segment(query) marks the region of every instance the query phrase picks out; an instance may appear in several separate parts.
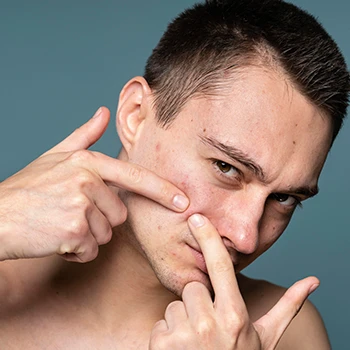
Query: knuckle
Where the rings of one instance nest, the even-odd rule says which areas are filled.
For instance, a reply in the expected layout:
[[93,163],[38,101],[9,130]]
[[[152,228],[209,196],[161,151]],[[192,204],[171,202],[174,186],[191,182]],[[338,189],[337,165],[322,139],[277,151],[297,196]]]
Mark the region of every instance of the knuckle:
[[91,201],[85,195],[81,193],[79,193],[74,196],[74,197],[70,199],[70,205],[71,205],[73,209],[77,210],[80,212],[85,212],[89,210],[87,209],[90,209],[92,205]]
[[86,220],[76,219],[75,220],[71,220],[67,225],[67,229],[69,237],[70,238],[74,238],[78,236],[84,236],[88,233],[89,229],[89,226]]
[[119,225],[125,222],[128,214],[126,206],[120,201],[117,201],[114,213],[113,214],[111,221],[111,226],[114,227]]
[[213,267],[214,271],[219,274],[226,274],[231,272],[232,270],[232,263],[227,259],[223,259],[221,258],[214,262]]
[[143,170],[138,167],[134,166],[131,166],[128,171],[128,175],[132,183],[137,184],[141,183],[143,181],[145,174]]
[[91,187],[94,181],[94,178],[92,174],[88,171],[81,169],[81,170],[76,172],[73,177],[73,181],[77,187],[81,189],[84,188]]
[[78,256],[81,262],[88,262],[94,260],[98,255],[99,250],[97,244],[92,243],[90,244],[80,248],[80,251],[78,252]]
[[127,210],[125,206],[124,206],[120,208],[120,212],[119,212],[117,225],[118,225],[126,221],[127,219]]
[[249,326],[249,320],[247,316],[242,313],[236,312],[232,314],[230,315],[232,316],[226,317],[225,325],[227,329],[235,330],[238,332],[240,332],[247,327],[248,324]]
[[186,349],[188,345],[189,344],[193,343],[193,335],[191,331],[189,328],[181,327],[181,331],[177,332],[176,343],[183,346],[181,347]]
[[293,317],[297,316],[300,312],[303,306],[303,303],[296,303],[298,304],[294,304],[293,309]]
[[70,259],[70,256],[76,249],[76,247],[75,247],[70,244],[66,244],[68,243],[64,244],[61,244],[57,250],[57,253],[63,256],[66,255],[68,255]]
[[167,184],[169,183],[163,182],[161,184],[161,190],[160,192],[163,198],[168,198],[172,197],[173,193],[172,194],[172,189],[171,185]]
[[72,154],[67,158],[74,164],[83,164],[91,158],[91,156],[90,152],[84,149],[82,149],[72,152]]
[[125,205],[122,205],[121,208],[121,213],[120,215],[122,222],[126,221],[128,214],[128,213],[127,209]]
[[99,251],[98,245],[96,244],[92,244],[89,252],[88,259],[87,261],[91,261],[95,259],[98,255]]
[[97,240],[97,242],[100,246],[101,245],[108,243],[111,240],[112,236],[112,230],[110,226],[108,226],[104,232],[104,233],[99,236]]
[[196,322],[196,332],[203,340],[211,338],[211,337],[214,333],[215,332],[216,324],[213,318],[207,317],[206,318],[202,318]]

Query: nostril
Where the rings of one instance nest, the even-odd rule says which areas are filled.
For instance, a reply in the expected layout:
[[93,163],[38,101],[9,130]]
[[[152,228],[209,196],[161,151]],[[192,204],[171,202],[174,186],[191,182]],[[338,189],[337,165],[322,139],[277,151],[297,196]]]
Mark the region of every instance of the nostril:
[[249,232],[245,231],[244,233],[239,234],[239,232],[234,232],[236,233],[231,234],[229,238],[224,236],[222,239],[223,242],[230,254],[230,256],[232,251],[235,254],[251,254],[255,252],[259,244],[259,240],[257,231],[255,232]]

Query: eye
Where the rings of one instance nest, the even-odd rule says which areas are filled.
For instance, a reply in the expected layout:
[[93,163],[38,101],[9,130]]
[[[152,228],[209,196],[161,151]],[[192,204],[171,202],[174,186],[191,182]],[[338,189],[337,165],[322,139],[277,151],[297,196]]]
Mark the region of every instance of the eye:
[[222,161],[216,161],[216,164],[220,170],[221,171],[224,173],[228,173],[232,168],[233,167],[229,164]]
[[279,193],[275,193],[271,195],[271,198],[275,200],[281,204],[281,205],[290,207],[294,206],[301,205],[300,200],[297,198],[293,196],[287,194]]
[[213,162],[214,165],[216,170],[219,175],[224,177],[231,181],[232,177],[236,182],[238,178],[239,178],[241,174],[239,170],[231,164],[224,162],[221,160],[214,159]]
[[225,174],[225,176],[233,176],[231,175],[237,176],[239,173],[238,169],[233,166],[230,164],[223,161],[217,160],[215,160],[214,163],[215,165],[221,173]]

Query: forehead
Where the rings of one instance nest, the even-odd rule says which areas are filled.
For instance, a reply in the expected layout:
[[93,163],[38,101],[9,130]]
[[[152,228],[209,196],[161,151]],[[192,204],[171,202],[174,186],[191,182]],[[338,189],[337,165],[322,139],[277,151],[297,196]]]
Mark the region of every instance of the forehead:
[[308,177],[318,177],[330,146],[332,130],[330,118],[324,116],[320,110],[311,103],[300,93],[281,75],[274,71],[257,67],[249,67],[239,72],[231,83],[211,96],[201,96],[191,99],[175,121],[173,126],[182,133],[192,133],[188,136],[193,138],[193,132],[198,135],[205,134],[210,136],[214,135],[220,142],[237,147],[257,160],[267,168],[271,178],[276,177],[281,171],[281,165],[287,166],[291,168],[301,168],[307,165],[310,170]]

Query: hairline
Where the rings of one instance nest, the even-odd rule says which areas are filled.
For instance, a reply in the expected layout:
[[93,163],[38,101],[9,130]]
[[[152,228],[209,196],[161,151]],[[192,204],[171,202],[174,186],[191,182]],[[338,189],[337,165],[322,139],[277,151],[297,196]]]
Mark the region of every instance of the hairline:
[[[159,115],[158,107],[160,95],[156,89],[151,89],[153,96],[152,107],[155,112],[157,124],[165,129],[170,128],[172,124],[188,102],[193,99],[211,97],[217,97],[222,96],[225,90],[230,88],[239,78],[239,75],[246,72],[246,70],[252,67],[256,67],[274,73],[286,82],[287,86],[290,86],[299,93],[320,112],[321,117],[333,119],[331,115],[302,91],[302,89],[299,85],[286,70],[279,59],[278,54],[274,52],[274,49],[265,45],[260,43],[255,46],[253,51],[240,55],[238,64],[227,65],[218,70],[212,72],[213,80],[204,84],[202,88],[192,88],[192,92],[189,92],[186,97],[182,99],[180,104],[173,115],[167,120],[163,121]],[[334,129],[333,124],[332,120],[332,129]]]

